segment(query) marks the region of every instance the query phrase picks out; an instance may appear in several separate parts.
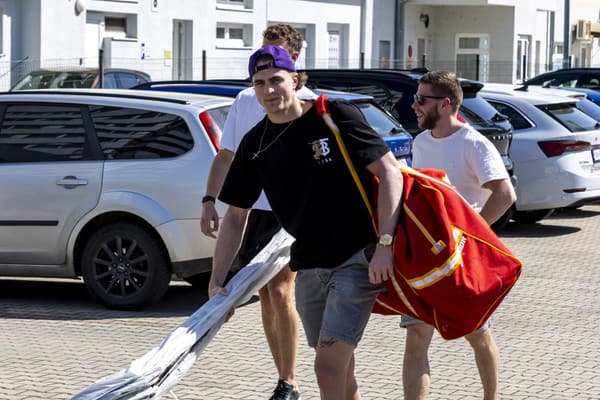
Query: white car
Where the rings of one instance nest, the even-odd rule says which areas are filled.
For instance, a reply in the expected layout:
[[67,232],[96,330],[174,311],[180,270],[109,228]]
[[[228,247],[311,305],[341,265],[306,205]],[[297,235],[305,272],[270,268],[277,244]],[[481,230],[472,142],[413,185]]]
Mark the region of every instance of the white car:
[[214,241],[200,232],[201,203],[209,169],[217,149],[220,130],[233,99],[189,94],[123,90],[82,89],[69,91],[61,90],[20,91],[0,94],[0,234],[0,275],[39,277],[82,277],[90,294],[105,306],[121,309],[141,308],[159,300],[167,289],[173,273],[185,279],[210,270]]
[[521,93],[536,93],[544,95],[563,96],[571,97],[577,99],[576,107],[596,120],[600,122],[600,105],[592,100],[589,96],[589,90],[585,89],[579,89],[575,90],[569,87],[561,88],[555,87],[529,86],[492,83],[486,83],[485,87],[488,92],[492,91],[507,94],[519,95]]
[[516,185],[517,197],[513,218],[516,222],[527,223],[537,222],[552,212],[555,208],[572,207],[600,200],[600,123],[576,107],[577,98],[549,95],[536,92],[522,92],[503,85],[486,85],[480,94],[502,114],[508,116],[514,131],[509,153],[514,165],[514,171],[519,183]]

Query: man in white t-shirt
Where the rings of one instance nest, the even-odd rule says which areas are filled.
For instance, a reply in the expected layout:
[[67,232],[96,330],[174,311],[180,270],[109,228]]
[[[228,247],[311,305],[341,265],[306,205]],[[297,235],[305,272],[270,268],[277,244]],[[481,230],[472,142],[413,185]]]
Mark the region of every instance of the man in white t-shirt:
[[[460,83],[455,74],[447,71],[434,71],[421,76],[412,106],[417,116],[419,128],[426,129],[415,138],[413,149],[413,166],[419,168],[435,168],[444,170],[450,181],[475,210],[491,225],[516,201],[516,195],[500,155],[492,143],[473,128],[459,121],[457,114],[463,95]],[[427,354],[434,330],[432,326],[410,317],[402,316],[401,326],[407,328],[407,332],[403,370],[403,383],[405,400],[426,399],[430,380],[428,355]],[[496,400],[498,396],[499,352],[493,337],[489,320],[478,330],[465,336],[473,349],[483,388],[485,400]]]
[[[301,399],[295,379],[295,367],[298,342],[298,317],[292,298],[294,281],[296,274],[286,267],[259,291],[263,324],[266,338],[279,375],[278,383],[270,400],[295,400]],[[265,117],[266,112],[256,98],[254,87],[249,87],[238,94],[228,113],[220,143],[220,149],[212,164],[207,183],[206,195],[202,200],[201,230],[205,235],[215,238],[215,233],[219,228],[219,217],[215,207],[215,199],[221,189],[235,153],[244,135]],[[263,191],[254,205],[248,219],[246,231],[238,255],[240,266],[246,265],[270,240],[280,228]],[[263,34],[263,47],[271,45],[281,47],[289,52],[294,62],[298,59],[303,41],[303,36],[288,24],[276,24],[268,27]],[[307,88],[303,87],[297,91],[297,98],[307,100],[316,99],[316,95]]]

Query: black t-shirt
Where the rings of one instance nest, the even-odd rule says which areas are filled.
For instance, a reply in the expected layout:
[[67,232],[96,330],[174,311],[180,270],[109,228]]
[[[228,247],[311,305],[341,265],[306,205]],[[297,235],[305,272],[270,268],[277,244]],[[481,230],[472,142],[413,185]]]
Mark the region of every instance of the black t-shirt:
[[[266,131],[267,116],[245,135],[238,148],[218,199],[231,205],[242,208],[251,208],[263,188],[274,214],[284,229],[296,238],[291,250],[291,270],[315,268],[334,268],[364,246],[376,240],[371,218],[332,133],[313,107],[294,121],[281,136],[277,137],[289,124],[273,124],[269,120]],[[341,132],[346,147],[368,195],[373,193],[372,176],[365,167],[382,156],[390,150],[380,137],[368,125],[358,107],[346,101],[329,101],[330,111]],[[257,157],[252,157],[261,149]]]

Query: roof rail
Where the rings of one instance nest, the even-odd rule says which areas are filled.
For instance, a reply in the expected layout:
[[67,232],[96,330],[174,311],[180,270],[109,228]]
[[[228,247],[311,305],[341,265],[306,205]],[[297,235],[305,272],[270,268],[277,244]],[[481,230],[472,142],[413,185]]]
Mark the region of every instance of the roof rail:
[[[26,95],[30,94],[51,95],[68,95],[79,96],[102,97],[109,97],[126,98],[144,100],[168,102],[178,104],[190,104],[190,102],[186,100],[158,96],[123,93],[106,93],[100,91],[96,92],[73,90],[75,91],[66,91],[42,89],[43,90],[23,90],[7,92],[0,92],[0,96],[11,95]],[[148,92],[152,94],[157,92]],[[123,89],[119,89],[120,90],[126,91]]]

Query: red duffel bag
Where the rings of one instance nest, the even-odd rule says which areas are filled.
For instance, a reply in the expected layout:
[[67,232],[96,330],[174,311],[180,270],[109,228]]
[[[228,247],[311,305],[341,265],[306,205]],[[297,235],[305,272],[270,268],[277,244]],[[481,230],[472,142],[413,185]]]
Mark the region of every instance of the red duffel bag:
[[[485,221],[450,184],[439,178],[446,174],[439,170],[417,170],[400,165],[404,180],[401,211],[393,242],[395,268],[393,277],[386,282],[386,289],[378,296],[373,312],[388,315],[405,314],[419,319],[434,326],[444,339],[454,339],[472,332],[480,327],[492,314],[516,282],[522,269],[522,264],[500,240]],[[327,109],[326,99],[322,97],[316,101],[317,109],[333,133],[366,204],[373,216],[372,208],[345,148],[337,127]]]

